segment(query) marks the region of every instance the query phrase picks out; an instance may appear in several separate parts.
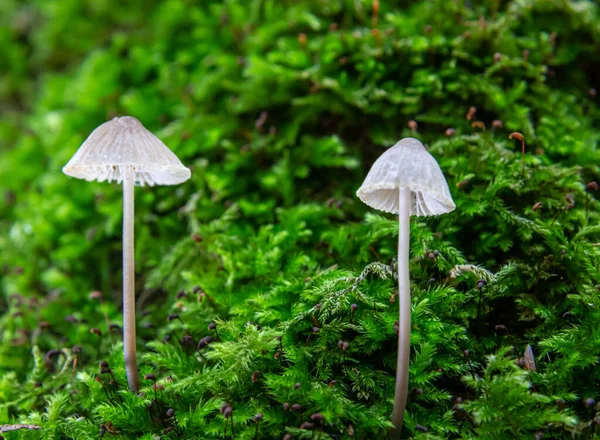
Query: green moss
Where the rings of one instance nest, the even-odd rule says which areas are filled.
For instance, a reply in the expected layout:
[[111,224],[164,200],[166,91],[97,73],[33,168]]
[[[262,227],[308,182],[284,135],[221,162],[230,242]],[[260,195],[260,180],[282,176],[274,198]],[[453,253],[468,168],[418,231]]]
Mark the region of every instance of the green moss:
[[[458,209],[438,218],[414,218],[411,231],[411,276],[413,284],[411,387],[403,436],[430,438],[530,438],[539,431],[547,438],[592,437],[597,408],[584,400],[598,397],[600,329],[598,194],[585,183],[600,179],[599,117],[596,95],[600,33],[598,5],[585,1],[383,2],[375,21],[372,1],[265,0],[134,2],[7,1],[0,4],[0,109],[0,277],[0,424],[29,423],[43,427],[42,431],[20,430],[2,434],[8,439],[97,439],[103,425],[106,438],[223,438],[226,421],[219,410],[225,401],[232,405],[235,439],[255,439],[257,413],[263,413],[258,439],[315,438],[299,425],[317,411],[326,418],[316,438],[383,438],[390,422],[394,383],[397,308],[394,263],[398,222],[368,209],[353,195],[376,157],[402,137],[413,135],[426,143],[447,177]],[[138,340],[141,374],[156,374],[158,386],[146,379],[139,397],[127,392],[120,337],[106,326],[120,323],[121,253],[121,194],[119,186],[68,179],[60,170],[92,129],[117,113],[135,115],[192,167],[192,179],[182,186],[136,189],[136,265],[139,311]],[[530,344],[538,367],[534,372],[518,363]],[[522,174],[520,143],[508,137],[514,130],[525,135],[525,170]],[[206,326],[216,321],[219,338],[198,352],[199,339],[217,334]],[[101,359],[109,362],[117,384],[97,368]],[[103,291],[103,305],[87,297],[91,290]],[[302,405],[301,411],[284,411],[284,403]],[[184,334],[194,338],[191,346],[180,342]],[[470,107],[478,108],[472,120],[465,119]],[[93,327],[102,330],[102,340],[89,332]],[[419,123],[415,133],[408,128],[409,119]],[[346,352],[338,348],[338,340],[349,342]],[[182,319],[166,321],[173,312]]]

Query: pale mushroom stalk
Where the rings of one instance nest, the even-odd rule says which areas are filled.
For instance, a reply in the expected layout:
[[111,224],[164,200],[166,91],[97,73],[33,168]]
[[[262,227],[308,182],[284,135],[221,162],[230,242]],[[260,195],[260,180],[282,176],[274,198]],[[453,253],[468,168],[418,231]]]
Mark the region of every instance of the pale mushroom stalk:
[[123,183],[123,333],[125,366],[130,390],[136,393],[139,386],[139,375],[136,359],[135,285],[134,246],[134,188],[136,184],[152,186],[157,185],[174,185],[189,180],[191,173],[168,147],[148,130],[136,118],[125,116],[120,118],[115,118],[101,125],[94,130],[63,169],[64,173],[72,177],[88,180],[105,181]]
[[135,273],[134,250],[134,195],[135,171],[129,169],[125,169],[123,179],[123,298],[124,356],[128,382],[130,389],[136,393],[139,385],[139,376],[136,358],[136,332],[135,309]]
[[405,138],[383,153],[373,165],[357,194],[362,201],[373,208],[398,215],[399,219],[398,260],[399,304],[398,341],[398,356],[394,406],[392,414],[394,429],[389,432],[391,438],[399,438],[403,424],[409,377],[411,318],[411,306],[409,268],[410,240],[410,216],[427,216],[443,214],[455,209],[447,183],[435,159],[417,139]]
[[398,250],[398,271],[399,325],[396,382],[394,404],[392,415],[392,422],[398,431],[402,426],[408,390],[408,377],[410,354],[411,307],[409,267],[410,232],[411,191],[407,189],[399,189],[399,227]]

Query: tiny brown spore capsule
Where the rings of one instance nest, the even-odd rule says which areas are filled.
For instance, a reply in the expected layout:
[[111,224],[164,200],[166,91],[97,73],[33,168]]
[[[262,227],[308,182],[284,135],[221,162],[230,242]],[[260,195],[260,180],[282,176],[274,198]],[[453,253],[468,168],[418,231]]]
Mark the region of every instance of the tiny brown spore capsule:
[[166,412],[166,416],[170,418],[174,416],[175,414],[175,410],[173,408],[169,408]]
[[312,430],[314,427],[314,423],[309,422],[305,422],[300,425],[300,429],[307,430]]
[[452,137],[456,135],[456,130],[453,128],[449,128],[445,130],[445,135],[448,137]]
[[295,383],[293,387],[294,390],[296,390],[300,388],[301,388],[301,384],[299,383]]
[[174,320],[179,319],[179,315],[177,314],[171,314],[167,316],[167,321],[170,322]]
[[154,374],[151,373],[144,375],[144,379],[147,380],[156,381],[156,378]]
[[197,347],[199,351],[209,345],[212,340],[213,339],[209,336],[203,338],[199,340]]
[[208,330],[212,330],[216,329],[217,325],[216,323],[210,323],[208,326]]
[[524,141],[524,137],[521,133],[517,132],[514,132],[509,135],[510,140],[511,139],[515,139],[518,140],[522,142]]
[[253,372],[251,378],[252,378],[252,382],[254,383],[258,382],[259,374],[260,376],[260,371],[257,370]]
[[299,404],[296,403],[291,405],[291,410],[295,412],[301,411],[302,410],[302,406]]
[[416,131],[418,126],[417,122],[413,120],[411,120],[408,122],[408,126],[412,131]]
[[586,189],[589,190],[598,191],[599,187],[598,183],[596,181],[592,181],[586,184]]
[[91,292],[90,291],[89,298],[91,300],[101,300],[102,298],[102,294],[100,291],[96,290]]
[[477,108],[473,106],[471,107],[470,107],[466,115],[466,119],[470,121],[471,120],[473,119],[477,111]]
[[476,121],[472,122],[472,128],[477,128],[483,130],[484,132],[486,128],[484,123],[481,121]]
[[192,336],[188,335],[184,335],[181,339],[180,341],[182,345],[191,345],[195,343],[194,339]]

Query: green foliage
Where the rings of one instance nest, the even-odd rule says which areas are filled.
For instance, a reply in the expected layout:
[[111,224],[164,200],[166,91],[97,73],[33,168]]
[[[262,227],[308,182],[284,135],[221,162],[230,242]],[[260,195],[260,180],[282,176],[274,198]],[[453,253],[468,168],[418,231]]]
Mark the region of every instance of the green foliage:
[[[425,142],[447,176],[457,211],[437,218],[414,218],[411,226],[412,342],[409,397],[403,438],[461,438],[590,438],[596,435],[600,376],[598,361],[600,342],[600,238],[598,193],[586,183],[600,179],[599,112],[596,98],[600,12],[596,2],[554,0],[382,2],[367,0],[106,1],[6,0],[0,3],[0,110],[0,425],[38,425],[42,430],[23,429],[2,433],[8,439],[140,439],[196,438],[281,439],[287,432],[295,439],[385,438],[393,401],[396,355],[396,287],[397,221],[367,208],[353,195],[376,157],[402,137],[414,136]],[[69,179],[59,171],[92,129],[113,115],[134,115],[169,145],[192,171],[192,180],[178,187],[136,188],[136,261],[139,357],[143,381],[139,396],[127,391],[120,332],[110,324],[120,324],[122,194],[118,186]],[[325,419],[311,431],[299,427],[317,412]],[[524,134],[526,152],[522,169],[521,143],[508,137],[513,130]],[[527,345],[533,347],[535,370],[524,358]],[[227,402],[233,407],[230,420],[219,410]],[[94,289],[103,292],[103,302],[88,297]],[[107,360],[111,373],[100,372],[99,361]]]

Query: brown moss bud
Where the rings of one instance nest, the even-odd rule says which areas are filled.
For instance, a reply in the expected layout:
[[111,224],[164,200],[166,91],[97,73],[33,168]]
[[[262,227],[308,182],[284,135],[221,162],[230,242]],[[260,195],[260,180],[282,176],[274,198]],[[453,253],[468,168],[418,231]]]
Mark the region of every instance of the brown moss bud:
[[178,314],[171,314],[167,316],[167,321],[170,322],[177,319],[181,319],[180,318]]
[[307,35],[304,33],[299,33],[298,36],[298,41],[301,46],[305,46],[307,43]]
[[468,179],[464,179],[464,180],[457,182],[456,185],[457,188],[462,189],[464,188],[468,185],[469,181]]
[[473,119],[477,111],[477,108],[473,106],[471,106],[468,111],[466,115],[466,119],[470,121],[471,120]]
[[515,139],[518,140],[522,142],[524,142],[524,137],[521,133],[517,132],[514,132],[509,135],[510,140],[511,139]]
[[485,124],[481,121],[476,121],[472,122],[472,127],[475,129],[480,129],[483,131],[487,130],[486,129]]
[[598,183],[596,181],[592,181],[586,184],[586,189],[589,190],[598,191],[599,187]]
[[187,297],[185,290],[180,290],[177,294],[176,298],[178,299],[182,299]]

